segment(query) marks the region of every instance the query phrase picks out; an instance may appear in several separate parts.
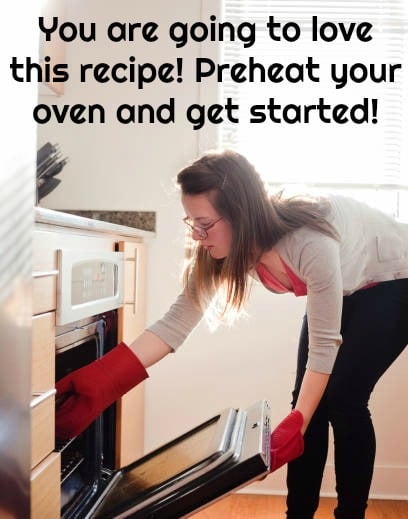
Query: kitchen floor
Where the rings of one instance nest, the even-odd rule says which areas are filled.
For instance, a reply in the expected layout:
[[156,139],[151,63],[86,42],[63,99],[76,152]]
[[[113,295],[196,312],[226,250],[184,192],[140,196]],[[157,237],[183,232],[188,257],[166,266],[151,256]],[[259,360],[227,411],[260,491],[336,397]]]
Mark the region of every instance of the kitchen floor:
[[[235,494],[221,500],[190,517],[194,519],[285,519],[285,496],[248,495],[250,494]],[[404,519],[408,518],[408,501],[378,500],[370,500],[366,514],[366,519]],[[315,515],[315,519],[333,519],[333,509],[337,500],[329,498],[321,498],[319,509]]]

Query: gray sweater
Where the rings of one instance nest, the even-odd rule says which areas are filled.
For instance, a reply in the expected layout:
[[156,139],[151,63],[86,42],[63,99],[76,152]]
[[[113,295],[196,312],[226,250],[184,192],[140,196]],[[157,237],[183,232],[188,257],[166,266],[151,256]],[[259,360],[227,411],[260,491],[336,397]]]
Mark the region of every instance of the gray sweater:
[[[330,373],[332,369],[342,338],[340,332],[343,296],[346,296],[372,283],[404,278],[408,278],[408,224],[399,223],[383,213],[355,200],[339,196],[328,197],[331,209],[328,219],[338,233],[339,240],[327,236],[319,232],[303,227],[283,237],[275,247],[282,259],[307,286],[307,309],[309,333],[309,356],[307,368],[322,373]],[[193,306],[185,294],[181,293],[164,317],[147,329],[157,335],[174,350],[180,346],[202,317],[203,313]]]

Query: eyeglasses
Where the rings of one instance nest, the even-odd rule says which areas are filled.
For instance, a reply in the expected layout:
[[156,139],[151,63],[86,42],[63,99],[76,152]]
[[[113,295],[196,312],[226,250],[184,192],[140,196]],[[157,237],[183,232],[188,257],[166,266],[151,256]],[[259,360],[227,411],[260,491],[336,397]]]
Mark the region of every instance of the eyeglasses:
[[208,231],[216,225],[223,217],[221,217],[217,219],[209,224],[203,226],[195,225],[192,219],[188,217],[184,217],[186,218],[183,218],[183,222],[187,225],[192,232],[196,232],[199,238],[199,239],[204,240],[208,237]]

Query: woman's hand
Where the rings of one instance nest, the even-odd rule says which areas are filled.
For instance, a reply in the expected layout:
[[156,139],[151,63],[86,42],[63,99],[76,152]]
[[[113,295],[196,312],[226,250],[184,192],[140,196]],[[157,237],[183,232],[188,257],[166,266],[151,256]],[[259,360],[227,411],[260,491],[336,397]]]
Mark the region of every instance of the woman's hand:
[[97,417],[103,411],[125,393],[149,376],[143,365],[127,345],[122,342],[101,358],[67,375],[56,383],[57,394],[56,399],[57,403],[56,416],[56,437],[63,439],[69,439],[79,434],[89,426]]
[[293,410],[274,430],[271,434],[270,441],[270,453],[271,457],[270,466],[270,472],[275,471],[283,465],[302,455],[304,448],[304,443],[301,431],[303,424],[303,415],[297,410]]

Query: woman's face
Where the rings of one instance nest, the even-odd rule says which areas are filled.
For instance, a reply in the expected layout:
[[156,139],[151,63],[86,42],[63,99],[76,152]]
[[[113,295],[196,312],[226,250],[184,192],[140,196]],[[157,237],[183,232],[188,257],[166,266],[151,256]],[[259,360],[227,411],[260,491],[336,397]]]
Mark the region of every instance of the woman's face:
[[182,194],[181,200],[189,223],[195,227],[206,229],[207,237],[202,237],[198,229],[192,230],[192,238],[200,241],[202,245],[214,259],[222,259],[226,257],[230,251],[232,239],[232,232],[230,224],[215,210],[208,194],[204,193],[203,194],[193,195]]

